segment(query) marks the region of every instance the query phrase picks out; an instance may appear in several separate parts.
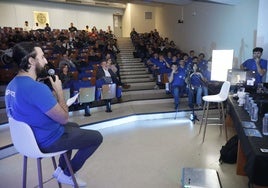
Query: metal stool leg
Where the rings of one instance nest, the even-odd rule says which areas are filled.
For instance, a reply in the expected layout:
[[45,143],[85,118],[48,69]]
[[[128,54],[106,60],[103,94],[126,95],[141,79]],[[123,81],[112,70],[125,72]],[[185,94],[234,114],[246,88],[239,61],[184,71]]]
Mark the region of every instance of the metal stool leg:
[[[57,166],[56,162],[55,157],[52,157],[52,161],[54,169],[55,171],[57,167]],[[59,188],[62,188],[61,183],[57,181],[58,183]]]
[[204,127],[203,138],[202,142],[204,142],[206,131],[207,126],[207,122],[209,111],[209,102],[207,102],[206,110],[205,123]]
[[203,108],[203,113],[201,122],[200,126],[199,133],[200,134],[202,128],[204,117],[205,115],[207,102],[205,100]]
[[222,108],[222,114],[223,126],[225,130],[226,142],[228,140],[227,129],[227,127],[225,121],[225,117],[224,106],[222,105],[224,105],[222,101],[221,103],[221,108],[222,106],[221,110]]
[[42,172],[42,168],[41,161],[42,158],[37,158],[37,163],[38,173],[39,187],[39,188],[43,188]]
[[23,158],[23,188],[26,188],[27,178],[27,158],[25,155]]
[[70,163],[70,161],[67,155],[67,153],[64,153],[63,155],[65,159],[65,161],[69,170],[69,171],[71,174],[74,184],[74,188],[79,188],[75,177],[74,174],[72,167]]

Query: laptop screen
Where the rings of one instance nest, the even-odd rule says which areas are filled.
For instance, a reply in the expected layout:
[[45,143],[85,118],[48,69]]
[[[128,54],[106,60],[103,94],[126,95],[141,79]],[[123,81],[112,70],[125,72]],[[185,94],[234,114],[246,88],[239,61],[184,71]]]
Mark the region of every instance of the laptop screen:
[[228,80],[231,84],[232,85],[238,85],[236,84],[240,83],[244,84],[246,81],[246,71],[245,71],[238,69],[228,69],[227,78],[227,82]]

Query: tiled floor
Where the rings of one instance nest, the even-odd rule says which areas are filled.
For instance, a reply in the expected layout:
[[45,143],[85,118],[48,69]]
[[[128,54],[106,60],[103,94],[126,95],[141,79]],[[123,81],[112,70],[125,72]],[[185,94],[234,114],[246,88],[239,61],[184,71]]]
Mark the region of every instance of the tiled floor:
[[[163,99],[165,100],[142,101],[130,102],[112,105],[113,113],[105,113],[103,107],[96,108],[91,111],[92,116],[88,117],[83,116],[83,111],[70,113],[70,120],[75,121],[82,125],[90,124],[90,126],[83,126],[83,128],[92,128],[100,130],[104,137],[104,140],[101,146],[96,152],[86,163],[79,173],[79,176],[88,183],[87,187],[96,188],[158,188],[176,188],[181,187],[181,171],[183,167],[204,168],[217,169],[223,188],[246,188],[248,182],[246,177],[236,175],[236,165],[222,164],[218,163],[220,147],[225,143],[224,135],[220,135],[218,126],[212,125],[208,127],[205,141],[202,145],[202,136],[198,135],[199,123],[193,124],[189,119],[189,112],[185,111],[187,108],[185,107],[179,112],[176,119],[174,119],[175,115],[173,108],[172,99]],[[21,187],[22,171],[22,156],[17,154],[10,157],[0,160],[0,187],[5,187],[14,188]],[[50,180],[43,187],[57,187],[57,183],[54,179],[50,179],[53,171],[51,161],[47,159],[43,159],[43,171],[44,181]],[[30,159],[28,163],[29,167],[28,174],[29,177],[27,187],[34,187],[37,185],[36,160]],[[3,128],[0,131],[0,142],[8,142],[8,128]],[[234,134],[233,129],[229,127],[229,135]],[[197,115],[201,118],[201,111],[197,111]],[[109,119],[113,120],[109,122],[104,122]],[[126,117],[122,119],[118,119],[118,117]],[[136,114],[146,114],[144,115],[134,115]],[[65,185],[62,187],[71,187]]]

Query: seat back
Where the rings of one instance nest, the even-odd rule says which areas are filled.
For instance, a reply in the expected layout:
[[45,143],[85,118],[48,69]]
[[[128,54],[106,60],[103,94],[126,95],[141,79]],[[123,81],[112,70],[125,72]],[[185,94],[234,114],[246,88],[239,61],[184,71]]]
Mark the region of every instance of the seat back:
[[95,100],[95,86],[91,86],[91,87],[80,88],[79,91],[80,95],[79,93],[79,102],[82,103],[87,103],[91,102]]
[[42,157],[43,153],[40,150],[36,142],[36,140],[31,128],[30,127],[29,125],[23,122],[12,119],[14,118],[9,118],[9,122],[10,132],[13,144],[14,144],[14,146],[18,152],[25,156],[33,158],[37,158]]
[[230,82],[229,81],[225,81],[222,86],[220,91],[219,95],[221,98],[221,99],[225,101],[227,98],[229,94],[230,86]]
[[111,99],[116,97],[116,84],[114,83],[112,84],[106,84],[102,85],[101,95],[101,99]]

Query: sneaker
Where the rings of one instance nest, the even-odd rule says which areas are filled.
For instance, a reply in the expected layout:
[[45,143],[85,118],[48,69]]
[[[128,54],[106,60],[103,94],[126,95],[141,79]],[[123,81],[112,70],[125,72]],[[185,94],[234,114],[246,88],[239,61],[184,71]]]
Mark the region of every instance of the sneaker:
[[59,175],[62,171],[61,167],[58,166],[52,175],[53,178],[57,179]]
[[158,90],[159,88],[158,84],[157,86],[156,84],[154,87],[155,90]]
[[[63,184],[74,185],[74,183],[71,176],[69,176],[65,175],[63,171],[58,175],[57,181]],[[78,178],[76,174],[75,173],[76,180],[79,187],[84,187],[88,184],[86,182]]]

